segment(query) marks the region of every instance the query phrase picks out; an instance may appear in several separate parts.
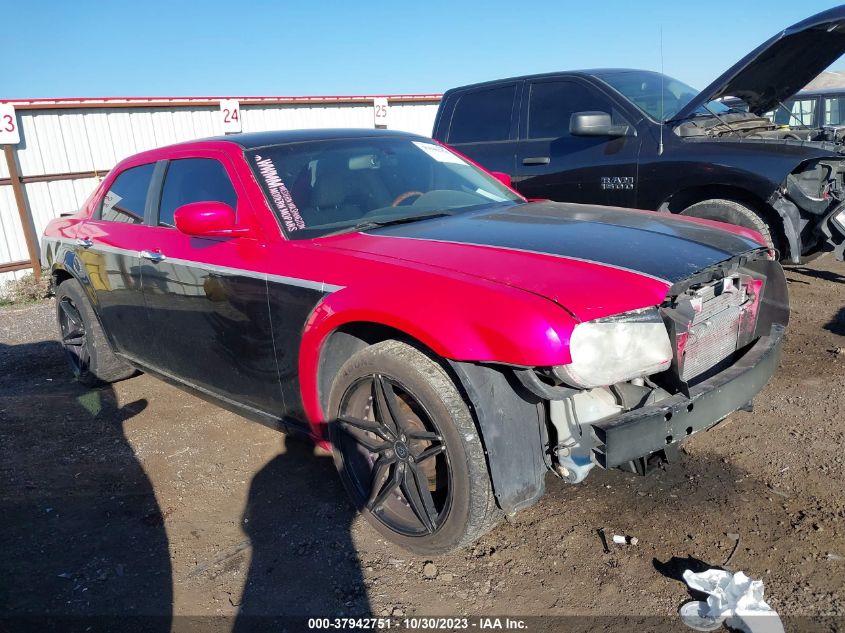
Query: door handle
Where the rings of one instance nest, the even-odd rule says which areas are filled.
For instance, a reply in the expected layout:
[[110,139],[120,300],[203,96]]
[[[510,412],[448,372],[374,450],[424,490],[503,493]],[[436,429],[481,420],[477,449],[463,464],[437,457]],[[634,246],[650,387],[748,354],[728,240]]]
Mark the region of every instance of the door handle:
[[550,157],[527,157],[522,160],[522,165],[546,165],[550,163]]
[[143,250],[139,253],[141,257],[156,263],[166,260],[166,256],[162,253],[158,251]]
[[90,248],[93,244],[93,241],[87,238],[77,238],[76,240],[76,244],[81,247],[86,249]]

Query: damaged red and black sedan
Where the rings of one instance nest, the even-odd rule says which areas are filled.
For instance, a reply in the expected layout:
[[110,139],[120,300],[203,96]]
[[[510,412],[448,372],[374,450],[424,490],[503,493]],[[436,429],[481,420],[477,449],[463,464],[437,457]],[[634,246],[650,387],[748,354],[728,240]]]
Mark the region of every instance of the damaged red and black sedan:
[[707,220],[590,205],[530,202],[475,165],[429,138],[378,130],[324,130],[242,134],[172,146],[132,156],[113,169],[77,215],[52,221],[43,237],[43,257],[53,277],[62,342],[77,378],[88,385],[122,379],[141,369],[261,421],[304,432],[331,451],[351,499],[382,535],[415,552],[443,553],[468,544],[493,527],[501,516],[530,506],[542,496],[547,471],[577,484],[595,467],[645,472],[652,457],[671,456],[684,439],[747,407],[775,371],[789,311],[784,273],[758,232]]

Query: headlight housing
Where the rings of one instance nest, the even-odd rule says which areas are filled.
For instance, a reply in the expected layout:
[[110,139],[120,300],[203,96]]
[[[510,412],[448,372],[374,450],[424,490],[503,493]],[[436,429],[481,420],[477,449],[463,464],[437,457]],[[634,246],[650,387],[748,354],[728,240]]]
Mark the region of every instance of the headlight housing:
[[666,327],[656,307],[652,307],[597,320],[581,323],[574,328],[570,341],[571,364],[555,366],[553,370],[558,378],[568,384],[582,388],[605,386],[665,371],[672,364],[673,352]]
[[845,236],[845,208],[836,213],[833,217],[833,221],[840,232]]

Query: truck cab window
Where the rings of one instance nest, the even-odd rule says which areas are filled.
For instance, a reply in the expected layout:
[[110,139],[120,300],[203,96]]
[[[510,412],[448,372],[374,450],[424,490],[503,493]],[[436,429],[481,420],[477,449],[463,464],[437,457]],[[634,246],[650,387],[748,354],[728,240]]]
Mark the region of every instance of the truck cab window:
[[451,124],[448,142],[452,144],[507,140],[510,136],[511,120],[517,84],[511,84],[468,93],[461,95],[456,105]]

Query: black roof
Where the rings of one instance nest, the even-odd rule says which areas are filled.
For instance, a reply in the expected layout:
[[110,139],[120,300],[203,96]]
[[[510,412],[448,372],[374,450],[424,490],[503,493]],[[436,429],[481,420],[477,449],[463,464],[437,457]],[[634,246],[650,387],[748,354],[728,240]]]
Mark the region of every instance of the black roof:
[[447,91],[448,92],[470,88],[484,87],[488,85],[492,86],[498,84],[513,81],[533,80],[558,77],[563,75],[572,76],[584,76],[599,77],[606,74],[617,74],[637,72],[646,72],[658,74],[654,71],[645,70],[630,68],[595,68],[593,69],[583,69],[559,71],[528,75],[510,77],[465,85],[453,88]]
[[358,128],[340,129],[333,129],[280,130],[234,134],[203,139],[209,141],[222,141],[234,143],[245,149],[251,149],[273,145],[307,141],[375,137],[401,137],[417,139],[426,138],[415,134],[393,130]]

